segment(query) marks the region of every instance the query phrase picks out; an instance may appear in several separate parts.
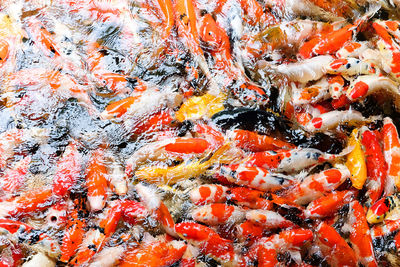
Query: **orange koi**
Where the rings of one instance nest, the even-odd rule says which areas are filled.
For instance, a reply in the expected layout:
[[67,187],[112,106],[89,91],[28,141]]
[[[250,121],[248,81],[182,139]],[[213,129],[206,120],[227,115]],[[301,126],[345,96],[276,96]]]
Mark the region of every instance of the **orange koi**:
[[219,235],[215,231],[208,227],[197,223],[187,221],[189,222],[185,222],[179,223],[175,225],[175,230],[179,236],[183,239],[187,241],[191,244],[199,248],[201,253],[209,256],[213,258],[222,263],[230,263],[234,261],[235,252],[231,241],[223,238]]
[[3,217],[11,216],[12,217],[23,217],[32,213],[43,211],[55,203],[55,199],[53,197],[53,193],[51,189],[43,188],[38,189],[30,191],[24,193],[17,197],[6,200],[0,203],[0,215]]
[[362,136],[362,143],[365,149],[366,162],[367,168],[367,174],[368,180],[366,184],[368,190],[367,193],[369,200],[367,205],[371,205],[375,203],[381,196],[384,188],[387,172],[387,166],[385,160],[379,141],[377,134],[374,131],[366,130]]
[[88,192],[87,196],[91,211],[98,211],[104,208],[106,202],[108,185],[107,180],[107,176],[108,174],[104,160],[104,153],[102,149],[97,149],[92,155],[87,168],[86,177],[86,184]]
[[169,242],[161,241],[155,241],[141,244],[139,247],[135,247],[131,248],[126,251],[125,256],[119,266],[127,267],[140,266],[158,267],[159,266],[169,266],[179,261],[182,257],[187,247],[185,243],[181,241],[174,240]]
[[351,247],[347,243],[336,231],[333,227],[329,226],[326,222],[322,222],[317,229],[318,237],[318,241],[324,246],[321,246],[323,255],[325,256],[329,264],[336,266],[357,266],[357,259],[355,253]]
[[80,266],[90,261],[96,253],[100,251],[104,246],[108,238],[114,233],[118,223],[122,215],[123,211],[121,208],[121,201],[114,201],[110,206],[104,213],[104,217],[100,221],[97,228],[89,230],[86,234],[74,258],[70,262],[71,265],[76,266]]
[[9,43],[6,41],[2,39],[0,39],[0,66],[6,61],[9,55]]
[[257,133],[245,130],[235,130],[231,138],[235,141],[237,146],[243,149],[246,149],[255,152],[285,148],[295,148],[295,146],[291,144],[269,136],[257,134]]
[[246,16],[246,20],[249,24],[253,25],[260,24],[264,27],[277,23],[277,19],[267,10],[264,12],[265,8],[256,0],[252,0],[248,1],[244,0],[239,0],[240,4]]
[[198,134],[206,139],[214,149],[215,149],[223,145],[225,138],[223,134],[219,131],[213,127],[209,126],[210,125],[199,123],[201,124],[197,124],[194,128],[194,131]]
[[174,14],[173,5],[171,0],[158,0],[156,1],[161,12],[163,16],[163,18],[165,25],[163,32],[162,30],[162,36],[163,34],[164,38],[170,37],[169,36],[173,27],[175,23],[175,19]]
[[32,17],[31,16],[27,22],[27,24],[30,34],[30,36],[34,42],[35,45],[48,57],[52,58],[56,58],[60,56],[59,48],[57,47],[53,37],[52,35],[39,20]]
[[71,213],[68,221],[62,241],[61,250],[61,256],[60,261],[67,263],[75,254],[82,243],[85,232],[86,223],[85,219],[80,217],[80,212],[75,208]]
[[204,139],[198,138],[177,138],[171,143],[167,144],[164,148],[167,152],[180,153],[188,154],[193,153],[203,153],[208,149],[210,145],[209,142]]
[[360,203],[356,200],[350,203],[350,209],[353,215],[349,217],[351,228],[349,240],[353,245],[354,252],[356,257],[361,264],[365,266],[374,267],[378,266],[374,253],[373,245],[371,236],[364,209]]
[[250,244],[254,242],[258,239],[262,237],[264,229],[262,226],[257,225],[254,223],[250,221],[246,220],[246,221],[236,226],[236,237],[242,242],[246,242],[244,243]]
[[334,215],[343,205],[350,202],[354,197],[355,193],[352,191],[335,191],[319,198],[309,203],[305,212],[306,216],[310,218],[322,218]]

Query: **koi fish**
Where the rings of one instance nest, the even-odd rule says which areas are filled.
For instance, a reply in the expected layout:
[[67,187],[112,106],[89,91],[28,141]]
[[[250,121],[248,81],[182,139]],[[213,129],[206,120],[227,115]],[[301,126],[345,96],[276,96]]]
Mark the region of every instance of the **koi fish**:
[[254,152],[256,153],[251,154],[243,160],[243,164],[247,166],[255,166],[278,172],[294,173],[307,168],[312,167],[325,162],[333,161],[344,156],[352,152],[353,147],[350,146],[337,155],[321,152],[320,150],[312,148],[298,148],[290,150],[286,150],[284,149],[276,151]]
[[313,174],[306,177],[303,181],[299,182],[292,188],[287,190],[283,195],[289,201],[296,204],[301,205],[307,204],[323,196],[327,192],[331,191],[335,189],[343,183],[346,179],[350,177],[350,173],[346,166],[342,165],[337,165],[337,168],[328,169],[319,173]]
[[204,158],[194,162],[186,163],[182,163],[176,166],[172,167],[159,167],[155,166],[149,167],[143,167],[136,171],[134,175],[139,179],[147,181],[152,182],[167,184],[173,184],[177,182],[188,178],[193,177],[200,175],[206,171],[210,167],[214,164],[218,162],[225,152],[230,149],[231,145],[229,142],[213,153],[210,154]]
[[365,212],[361,204],[356,200],[355,200],[350,203],[350,209],[353,216],[349,216],[349,222],[351,226],[350,235],[349,239],[353,246],[354,251],[358,262],[366,266],[378,266],[374,253],[372,238],[370,233],[369,228],[366,217]]
[[369,209],[366,216],[368,222],[372,224],[383,222],[385,220],[397,220],[400,214],[399,212],[400,202],[400,195],[396,193],[396,194],[391,195],[380,199],[373,204]]
[[257,167],[247,167],[241,164],[233,164],[235,165],[221,166],[218,173],[224,177],[230,182],[238,185],[245,186],[259,190],[264,191],[274,191],[286,188],[294,184],[294,178],[290,176],[277,173],[271,172],[266,169],[261,168]]
[[386,163],[388,167],[387,174],[384,191],[385,195],[388,196],[394,193],[395,189],[400,189],[400,167],[399,158],[400,142],[399,137],[396,126],[393,123],[392,119],[385,117],[383,123],[384,123],[383,128],[381,131],[383,138],[383,142],[384,156]]
[[340,125],[346,123],[354,125],[359,125],[364,123],[370,121],[370,119],[364,118],[360,112],[352,110],[348,110],[340,111],[335,110],[320,115],[320,116],[314,118],[304,126],[305,130],[309,132],[317,132],[331,130]]

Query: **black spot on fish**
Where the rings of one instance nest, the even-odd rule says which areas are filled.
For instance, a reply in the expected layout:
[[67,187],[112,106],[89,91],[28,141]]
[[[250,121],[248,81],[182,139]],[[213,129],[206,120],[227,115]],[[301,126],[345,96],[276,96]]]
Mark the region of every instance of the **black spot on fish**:
[[184,120],[179,126],[177,135],[180,137],[181,137],[185,136],[188,132],[192,130],[194,126],[193,122],[192,122],[189,120]]
[[100,233],[105,234],[105,229],[102,227],[100,227],[96,225],[95,227],[94,225],[94,229],[100,230],[99,231]]
[[348,63],[345,65],[346,69],[350,69],[351,65],[352,64]]
[[271,176],[277,181],[279,185],[283,185],[285,183],[286,179],[282,177],[273,175]]
[[314,153],[312,153],[313,158],[314,160],[318,160],[322,155],[322,153],[316,152]]

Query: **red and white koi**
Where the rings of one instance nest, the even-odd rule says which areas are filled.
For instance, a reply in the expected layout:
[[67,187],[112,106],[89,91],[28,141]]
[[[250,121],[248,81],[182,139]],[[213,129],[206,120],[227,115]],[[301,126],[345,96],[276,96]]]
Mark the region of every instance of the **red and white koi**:
[[361,60],[362,59],[347,57],[349,58],[342,58],[336,59],[330,63],[327,67],[327,74],[339,74],[347,76],[362,75],[375,75],[379,76],[380,72],[378,68],[372,63]]
[[383,77],[375,75],[365,75],[357,77],[354,81],[351,82],[349,87],[346,93],[346,95],[351,102],[356,101],[357,99],[365,97],[378,91],[385,90],[390,94],[399,96],[400,94],[399,88],[397,84],[387,77]]
[[329,169],[321,172],[307,176],[303,181],[299,182],[293,187],[289,189],[283,193],[282,197],[286,197],[288,201],[300,205],[304,205],[309,203],[323,196],[326,192],[330,192],[338,187],[348,178],[350,178],[350,173],[346,166],[342,165],[337,165],[336,168]]
[[360,57],[363,53],[363,52],[369,48],[367,42],[360,42],[350,41],[346,43],[345,43],[342,48],[339,49],[336,53],[336,57],[339,58],[344,58],[351,57],[360,58]]
[[338,126],[342,124],[359,125],[371,121],[366,118],[359,112],[354,110],[350,110],[340,111],[335,110],[320,115],[320,116],[314,118],[304,126],[304,129],[309,132],[319,132],[323,131],[332,130]]
[[386,196],[392,195],[395,191],[395,189],[400,190],[400,142],[398,132],[396,127],[393,122],[391,118],[387,117],[383,120],[384,124],[381,133],[383,140],[384,157],[388,168],[387,173],[385,184],[384,192]]
[[274,212],[275,211],[263,210],[250,210],[246,212],[246,219],[249,221],[261,226],[265,229],[287,228],[295,226],[296,225],[292,222],[286,219],[278,213]]
[[0,245],[2,248],[2,250],[0,254],[0,265],[3,266],[17,266],[22,264],[24,256],[21,246],[20,246],[16,243],[6,238],[6,236],[2,236],[1,238],[0,236]]
[[68,194],[68,193],[71,188],[76,182],[80,175],[82,168],[81,163],[82,165],[82,157],[77,148],[75,143],[71,142],[66,148],[62,156],[57,163],[57,167],[56,172],[53,179],[53,190],[55,194],[60,197],[63,197]]
[[[233,225],[241,221],[245,218],[245,213],[239,208],[235,206],[229,205],[222,203],[215,203],[212,204],[201,206],[194,209],[191,213],[193,219],[202,223],[212,226],[218,225],[220,224]],[[247,217],[247,212],[246,215]]]
[[399,81],[400,73],[400,67],[399,63],[400,53],[400,48],[399,41],[393,38],[392,34],[388,31],[389,27],[386,25],[382,26],[379,21],[375,21],[372,25],[378,35],[381,39],[377,41],[377,46],[379,49],[380,54],[383,61],[384,68],[385,72],[389,73],[396,81]]
[[337,30],[332,31],[320,36],[315,37],[307,41],[300,47],[298,55],[299,57],[304,59],[308,59],[314,56],[329,54],[333,54],[337,52],[346,42],[350,41],[355,34],[360,30],[360,26],[366,21],[367,21],[369,16],[373,15],[379,8],[374,6],[361,18],[357,20],[354,24],[350,24],[343,27]]
[[249,254],[241,260],[241,266],[246,266],[250,264],[248,260],[252,261],[257,260],[260,266],[275,266],[279,264],[278,258],[277,257],[278,253],[282,253],[287,252],[291,253],[297,263],[300,264],[301,258],[295,256],[302,246],[313,239],[313,231],[306,229],[299,228],[297,229],[285,230],[277,234],[267,237],[259,239],[257,242],[250,247]]
[[202,205],[214,203],[221,203],[225,202],[227,198],[228,193],[227,195],[228,188],[224,186],[216,184],[205,184],[207,185],[202,185],[198,187],[197,187],[190,191],[189,196],[192,202],[196,205]]
[[325,162],[330,162],[335,160],[346,155],[350,152],[351,147],[344,149],[341,153],[336,155],[322,152],[320,150],[312,148],[298,148],[290,150],[267,151],[263,152],[258,152],[251,154],[243,160],[243,164],[247,166],[255,166],[278,172],[292,173],[300,171],[307,168],[312,167]]
[[226,178],[230,182],[238,185],[245,186],[259,190],[264,191],[274,191],[284,189],[294,184],[294,178],[290,176],[277,173],[271,172],[266,169],[261,168],[257,167],[248,167],[242,164],[235,164],[233,165],[221,166],[218,173]]
[[344,91],[345,81],[342,76],[338,75],[327,79],[329,84],[328,86],[329,90],[329,93],[333,100],[334,99],[338,99],[343,95]]
[[123,119],[131,117],[137,117],[145,115],[151,113],[164,107],[173,108],[177,107],[181,103],[182,99],[181,95],[177,93],[165,91],[162,92],[158,90],[149,88],[149,89],[139,95],[129,97],[125,99],[119,104],[113,103],[106,108],[100,115],[102,119],[108,119],[117,118],[123,116]]

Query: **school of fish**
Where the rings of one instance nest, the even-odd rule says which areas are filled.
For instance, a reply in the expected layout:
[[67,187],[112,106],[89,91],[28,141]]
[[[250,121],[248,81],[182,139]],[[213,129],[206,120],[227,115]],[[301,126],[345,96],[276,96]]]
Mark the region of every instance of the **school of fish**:
[[400,266],[400,70],[400,0],[394,0],[103,0],[0,0],[0,267],[106,266],[272,266]]

